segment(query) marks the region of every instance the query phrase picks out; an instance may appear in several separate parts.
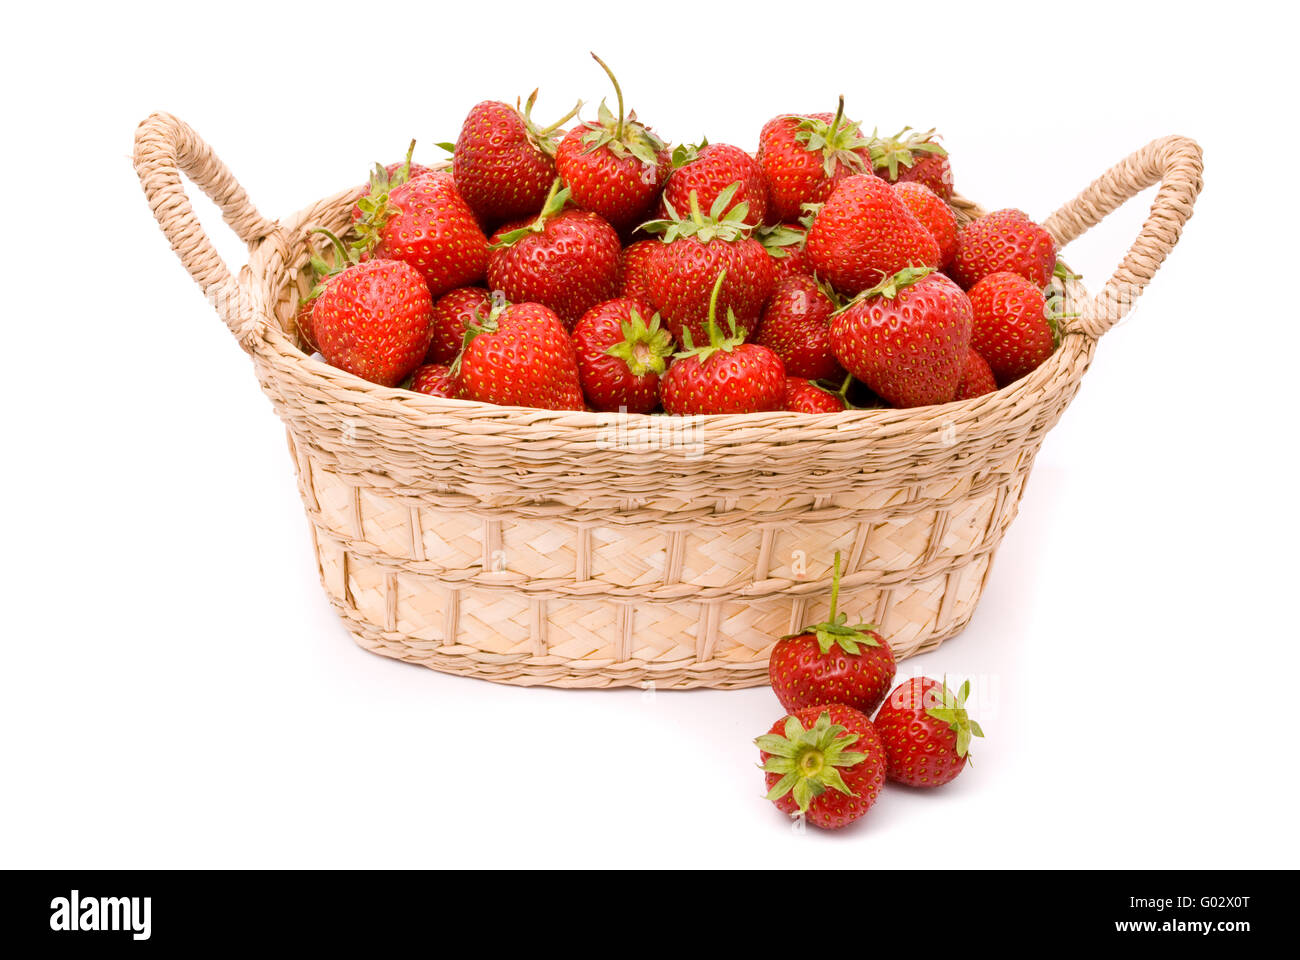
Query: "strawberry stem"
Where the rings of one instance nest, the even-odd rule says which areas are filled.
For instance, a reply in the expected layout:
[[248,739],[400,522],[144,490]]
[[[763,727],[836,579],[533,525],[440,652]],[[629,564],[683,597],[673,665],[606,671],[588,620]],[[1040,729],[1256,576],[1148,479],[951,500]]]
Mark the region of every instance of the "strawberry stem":
[[591,55],[607,74],[615,90],[618,107],[618,118],[614,138],[617,142],[623,139],[624,116],[624,100],[620,85],[612,71],[604,61],[592,51]]

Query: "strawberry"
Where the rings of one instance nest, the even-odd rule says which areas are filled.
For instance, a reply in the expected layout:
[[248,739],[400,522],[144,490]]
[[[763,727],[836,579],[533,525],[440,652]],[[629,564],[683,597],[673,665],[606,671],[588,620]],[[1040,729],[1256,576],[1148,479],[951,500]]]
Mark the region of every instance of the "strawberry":
[[495,101],[484,101],[474,106],[467,115],[453,150],[452,166],[457,190],[482,223],[492,225],[533,215],[542,208],[556,175],[555,158],[558,129],[576,115],[581,106],[580,102],[556,123],[540,129],[532,120],[531,113],[539,92],[535,89],[522,108]]
[[971,346],[986,361],[998,383],[1004,386],[1030,373],[1051,355],[1055,347],[1054,328],[1047,315],[1047,305],[1041,290],[1030,281],[1015,273],[1000,272],[986,275],[968,291],[973,313]]
[[452,173],[435,172],[393,187],[389,191],[364,197],[358,202],[364,216],[354,225],[359,239],[355,245],[359,251],[381,258],[406,262],[422,273],[432,296],[436,298],[457,287],[476,284],[484,278],[487,262],[487,240],[472,211],[456,191]]
[[319,351],[315,340],[315,336],[312,323],[312,313],[315,302],[314,296],[300,300],[298,310],[295,317],[295,323],[304,352],[310,355]]
[[785,223],[760,228],[755,232],[755,236],[774,260],[774,274],[777,279],[792,275],[813,276],[813,267],[806,251],[806,240],[808,228],[801,223]]
[[1041,289],[1050,282],[1056,263],[1056,245],[1050,234],[1020,210],[1004,209],[989,214],[969,224],[959,235],[957,252],[952,265],[951,275],[963,288],[968,290],[989,274],[1000,272],[1015,272]]
[[896,663],[890,646],[871,624],[848,625],[846,615],[837,609],[840,584],[840,554],[835,554],[829,613],[827,620],[780,639],[772,649],[769,662],[769,674],[772,688],[783,708],[792,713],[813,706],[841,702],[869,716],[885,699],[896,672]]
[[680,220],[675,209],[669,204],[670,219],[651,221],[642,226],[648,232],[662,234],[658,251],[652,257],[644,284],[646,298],[662,315],[675,340],[682,343],[687,330],[698,341],[706,340],[705,322],[710,310],[710,289],[717,278],[724,274],[728,277],[718,309],[732,313],[742,334],[756,327],[773,286],[773,260],[750,234],[752,229],[746,225],[747,204],[731,204],[738,187],[735,183],[721,192],[705,217],[693,193],[688,217]]
[[767,798],[781,811],[792,816],[803,814],[810,823],[825,829],[841,828],[865,815],[877,799],[886,777],[887,761],[880,739],[866,715],[843,703],[805,708],[776,722],[768,733],[756,739],[768,789]]
[[708,338],[707,346],[695,347],[689,328],[683,332],[684,350],[675,355],[676,359],[660,381],[660,399],[665,412],[672,414],[725,414],[781,410],[785,391],[785,370],[778,356],[766,347],[745,343],[743,336],[737,334],[734,312],[729,309],[727,317],[732,336],[724,338],[719,328],[716,316],[720,292],[726,278],[725,268],[713,285],[705,327]]
[[901,182],[895,185],[895,193],[903,202],[916,219],[923,225],[935,240],[939,249],[939,267],[944,267],[951,263],[956,254],[958,242],[958,228],[956,218],[948,204],[924,184],[916,182]]
[[947,277],[925,268],[906,268],[863,294],[831,318],[830,341],[836,357],[847,370],[893,406],[910,407],[951,401],[960,379],[970,343],[972,308],[965,294]]
[[671,154],[672,169],[665,183],[658,214],[659,218],[667,218],[668,204],[680,211],[688,209],[691,190],[695,191],[703,208],[710,208],[721,192],[734,182],[741,186],[733,196],[733,203],[746,202],[748,211],[745,222],[753,226],[763,224],[767,209],[767,186],[762,169],[754,158],[740,148],[726,144],[710,144],[705,140],[698,145],[679,145]]
[[853,295],[908,267],[939,267],[940,249],[930,233],[910,211],[891,185],[873,176],[854,176],[841,181],[814,219],[807,238],[807,251],[818,276],[844,294]]
[[756,158],[766,177],[768,196],[767,220],[771,223],[797,220],[803,212],[803,204],[824,202],[841,179],[857,174],[871,175],[870,142],[862,136],[859,125],[843,116],[844,98],[840,97],[836,114],[819,113],[806,116],[784,114],[767,122],[762,129]]
[[925,185],[943,200],[950,200],[953,194],[953,178],[947,152],[934,138],[935,130],[922,133],[911,132],[911,127],[906,127],[893,137],[879,138],[873,134],[870,150],[874,167],[881,177],[896,183],[913,182]]
[[875,728],[888,759],[888,776],[890,780],[916,787],[933,787],[948,783],[957,776],[969,761],[969,747],[972,735],[983,737],[979,724],[969,718],[965,705],[971,689],[967,680],[955,697],[945,685],[925,677],[918,677],[901,684],[891,692],[875,718]]
[[573,330],[573,338],[583,392],[591,407],[600,411],[624,411],[632,413],[649,413],[658,406],[658,385],[673,347],[669,333],[660,327],[660,319],[647,304],[623,297],[594,306],[579,319]]
[[420,366],[413,372],[409,389],[415,392],[438,397],[456,399],[461,397],[461,389],[456,377],[452,374],[450,366],[446,364],[433,363]]
[[596,121],[583,122],[569,131],[559,145],[556,156],[556,169],[570,190],[575,203],[580,207],[598,214],[620,231],[631,229],[650,212],[670,169],[671,160],[665,144],[646,127],[637,122],[634,110],[625,117],[622,91],[613,74],[600,58],[592,54],[611,79],[618,100],[618,116],[614,116],[602,100]]
[[996,391],[998,387],[994,375],[987,362],[972,348],[968,352],[956,393],[953,399],[957,401],[970,399]]
[[486,316],[491,307],[492,297],[487,289],[480,287],[461,287],[446,293],[434,303],[432,314],[432,337],[425,361],[431,364],[451,364],[460,352],[467,323],[478,315]]
[[622,247],[616,231],[598,215],[584,210],[564,210],[570,194],[557,177],[540,213],[532,221],[516,221],[501,228],[491,238],[487,278],[492,289],[502,291],[508,301],[539,303],[553,309],[569,327],[590,307],[616,296]]
[[846,400],[842,394],[834,393],[805,378],[787,376],[782,409],[786,411],[812,414],[842,412],[846,409]]
[[347,267],[328,281],[312,306],[312,327],[322,355],[332,365],[378,384],[391,387],[400,383],[421,363],[430,343],[432,300],[419,271],[400,261],[372,260]]
[[623,249],[621,257],[618,291],[620,297],[646,300],[649,287],[648,278],[653,275],[652,258],[661,244],[658,239],[637,240]]
[[840,380],[845,373],[831,350],[829,336],[829,321],[838,304],[812,277],[794,274],[777,281],[752,342],[772,349],[782,360],[788,376],[812,379]]
[[574,348],[563,322],[551,309],[536,303],[510,304],[497,301],[488,316],[474,319],[467,326],[465,344],[452,369],[452,375],[459,380],[464,398],[481,402],[559,410],[585,410]]

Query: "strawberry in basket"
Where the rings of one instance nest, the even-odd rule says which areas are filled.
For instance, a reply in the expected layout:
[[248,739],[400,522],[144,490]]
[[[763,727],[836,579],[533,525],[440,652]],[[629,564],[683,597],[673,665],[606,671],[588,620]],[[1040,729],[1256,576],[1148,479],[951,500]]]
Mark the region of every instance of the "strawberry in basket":
[[787,411],[812,414],[842,412],[847,409],[845,396],[841,393],[833,392],[806,378],[787,377],[782,409]]
[[450,373],[460,384],[462,398],[481,402],[559,410],[583,410],[586,406],[581,389],[575,349],[562,320],[546,306],[534,303],[510,304],[498,298],[488,315],[471,320],[467,327],[463,348]]
[[463,344],[465,330],[469,322],[477,316],[485,316],[490,312],[492,301],[490,292],[484,287],[462,287],[451,291],[436,300],[433,307],[431,341],[425,362],[432,364],[451,364],[459,353]]
[[540,303],[552,309],[570,327],[588,309],[615,296],[619,280],[621,247],[617,232],[599,215],[585,210],[565,209],[571,194],[556,178],[537,217],[504,225],[491,238],[487,277],[492,290],[501,290],[509,301]]
[[912,213],[890,184],[874,176],[864,175],[844,178],[817,213],[808,233],[807,252],[817,275],[843,294],[851,296],[880,283],[886,278],[908,267],[938,267],[941,259],[940,249],[931,233]]
[[657,240],[643,239],[634,242],[623,248],[620,265],[618,292],[619,297],[647,300],[653,273],[652,259],[661,242]]
[[719,295],[727,275],[725,268],[713,285],[705,326],[707,338],[705,345],[696,347],[690,329],[683,330],[683,348],[660,381],[660,399],[665,412],[678,415],[747,413],[780,410],[785,398],[785,372],[779,356],[766,347],[744,342],[744,335],[737,332],[734,313],[728,309],[729,338],[723,334],[717,322]]
[[357,250],[344,247],[339,238],[325,230],[336,250],[335,264],[327,268],[328,276],[316,287],[310,310],[312,335],[327,363],[383,386],[397,386],[423,361],[430,342],[433,303],[426,285],[417,270],[402,261],[375,259],[356,263]]
[[[360,188],[357,193],[358,201],[367,196],[376,196],[389,192],[391,189],[418,177],[436,172],[432,168],[411,162],[416,141],[412,140],[404,160],[384,165],[377,163],[369,177],[368,184]],[[364,214],[359,202],[352,207],[351,217],[354,222],[360,220]]]
[[1042,289],[1050,282],[1055,268],[1057,253],[1055,242],[1049,232],[1018,209],[1005,209],[990,213],[968,225],[960,234],[951,272],[953,278],[967,291],[985,277],[996,272],[1010,272],[1018,274]]
[[682,343],[687,330],[698,343],[709,339],[704,325],[711,309],[711,288],[718,276],[727,276],[716,310],[732,315],[741,336],[756,327],[774,284],[773,260],[751,235],[753,229],[747,225],[748,209],[746,203],[732,203],[741,185],[733,183],[717,195],[706,216],[695,193],[689,196],[689,209],[681,215],[671,204],[667,204],[670,218],[643,223],[642,230],[661,235],[661,243],[650,259],[643,283],[646,298],[662,315],[675,340]]
[[841,554],[835,553],[829,616],[827,620],[780,639],[773,648],[769,662],[769,676],[773,691],[785,709],[791,712],[818,705],[834,703],[846,704],[869,716],[884,701],[896,673],[896,663],[890,646],[871,623],[848,624],[846,615],[838,610]]
[[583,393],[591,407],[598,411],[624,411],[632,413],[649,413],[658,406],[658,386],[673,348],[671,336],[660,324],[660,317],[646,304],[633,299],[622,298],[596,305],[586,312],[575,325],[573,335]]
[[710,208],[718,196],[733,183],[741,184],[731,199],[733,204],[746,203],[748,212],[744,222],[752,226],[762,225],[767,209],[767,187],[762,169],[754,158],[740,148],[726,144],[709,144],[706,139],[698,145],[679,145],[672,153],[672,170],[665,183],[658,214],[659,219],[668,219],[670,207],[680,210],[689,209],[691,191],[696,192],[701,207]]
[[1047,315],[1047,304],[1041,290],[1032,282],[1015,273],[997,272],[986,276],[967,291],[973,311],[971,346],[986,362],[999,385],[1006,385],[1030,373],[1051,355],[1055,347],[1055,333],[1053,322]]
[[462,396],[461,389],[457,378],[449,365],[433,363],[420,366],[413,372],[409,389],[415,392],[432,396],[455,399]]
[[921,182],[899,182],[895,187],[895,193],[903,202],[916,219],[924,226],[934,239],[939,248],[939,267],[945,267],[951,263],[956,254],[958,243],[958,227],[955,215],[947,203]]
[[971,685],[967,680],[955,695],[942,683],[923,677],[916,677],[900,685],[891,692],[875,718],[874,725],[888,759],[888,776],[890,780],[916,787],[934,787],[950,782],[963,770],[969,761],[969,747],[972,736],[984,737],[980,725],[969,717],[966,705]]
[[831,318],[830,341],[836,357],[851,374],[894,407],[910,407],[950,402],[957,390],[970,344],[973,311],[968,297],[953,281],[927,267],[904,269],[863,293]]
[[539,92],[535,89],[522,108],[498,101],[485,101],[473,106],[465,120],[453,149],[453,174],[458,191],[483,225],[494,226],[509,220],[531,216],[543,207],[556,174],[555,157],[561,127],[578,113],[581,102],[557,122],[539,129],[530,116]]
[[872,175],[870,141],[862,136],[859,124],[844,117],[844,98],[840,97],[836,113],[818,113],[805,116],[785,114],[768,121],[760,133],[757,160],[766,177],[768,197],[768,223],[795,222],[804,212],[804,204],[825,202],[839,181],[856,174]]
[[868,716],[844,704],[808,707],[778,720],[766,734],[756,739],[768,789],[767,798],[785,813],[793,816],[802,814],[813,824],[826,830],[844,827],[865,815],[877,799],[885,780],[888,762],[880,740]]
[[831,293],[810,276],[794,274],[777,281],[752,342],[769,347],[782,359],[788,376],[811,379],[842,380],[845,372],[831,350],[829,334],[830,319],[838,305]]
[[602,100],[597,120],[580,123],[565,135],[556,152],[556,169],[570,190],[574,201],[581,208],[598,214],[621,232],[632,228],[650,213],[670,168],[671,160],[666,144],[636,119],[635,110],[625,115],[621,88],[609,67],[593,52],[593,56],[613,83],[618,105],[616,117]]
[[480,283],[485,275],[488,254],[487,240],[473,212],[457,192],[452,173],[436,172],[413,179],[378,194],[372,193],[358,201],[363,216],[353,225],[358,239],[354,245],[360,253],[407,263],[423,274],[431,296],[437,298],[455,288]]
[[973,347],[968,352],[956,393],[953,399],[957,401],[970,399],[996,391],[998,387],[994,374],[988,364]]
[[952,170],[946,151],[937,141],[932,130],[923,133],[911,132],[911,127],[907,127],[892,137],[872,137],[870,150],[874,167],[878,175],[892,183],[912,182],[924,185],[945,201],[951,199],[953,192]]

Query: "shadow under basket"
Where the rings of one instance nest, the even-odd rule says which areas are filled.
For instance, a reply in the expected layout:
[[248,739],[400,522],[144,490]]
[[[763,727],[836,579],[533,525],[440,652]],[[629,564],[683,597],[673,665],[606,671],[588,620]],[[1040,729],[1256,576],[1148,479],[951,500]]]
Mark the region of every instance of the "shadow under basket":
[[[1044,222],[1062,247],[1149,185],[1161,184],[1141,233],[1100,295],[1091,300],[1077,279],[1055,281],[1068,315],[1059,350],[1033,374],[997,392],[964,402],[905,410],[874,409],[815,416],[780,413],[679,418],[549,411],[441,399],[372,384],[304,355],[293,324],[298,299],[307,289],[312,226],[346,227],[355,186],[275,223],[263,218],[210,148],[184,122],[155,113],[136,132],[135,164],[149,202],[172,247],[251,358],[258,380],[284,422],[326,594],[359,644],[374,652],[448,672],[508,683],[563,686],[743,687],[766,683],[767,658],[774,639],[827,615],[833,552],[844,556],[840,608],[878,624],[900,658],[933,649],[963,629],[975,611],[997,548],[1012,522],[1042,439],[1074,397],[1101,335],[1122,317],[1177,241],[1201,185],[1200,149],[1184,137],[1159,138],[1122,161]],[[249,248],[249,262],[235,280],[204,233],[183,190],[182,172],[208,195]],[[957,196],[951,204],[962,222],[982,216],[982,209]]]

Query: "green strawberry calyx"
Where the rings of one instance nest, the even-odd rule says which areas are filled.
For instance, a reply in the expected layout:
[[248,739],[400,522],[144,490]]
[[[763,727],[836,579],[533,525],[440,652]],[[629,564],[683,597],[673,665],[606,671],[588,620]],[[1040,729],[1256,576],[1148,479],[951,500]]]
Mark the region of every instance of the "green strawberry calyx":
[[851,172],[869,172],[860,150],[870,147],[872,141],[863,137],[858,123],[847,119],[844,115],[844,98],[841,94],[833,120],[828,122],[811,117],[795,117],[799,122],[795,138],[808,152],[821,152],[823,156],[823,167],[826,177],[836,175],[838,165],[842,164]]
[[693,237],[703,243],[708,243],[716,239],[728,242],[737,242],[750,236],[754,228],[746,222],[749,211],[748,201],[742,201],[732,206],[732,201],[742,184],[738,181],[729,185],[718,194],[706,215],[700,208],[697,190],[691,190],[689,195],[690,211],[684,218],[666,198],[662,201],[669,217],[649,221],[640,225],[639,229],[652,234],[659,234],[662,241],[667,243],[682,237]]
[[633,156],[647,166],[656,167],[659,162],[659,156],[667,145],[644,125],[637,122],[635,111],[628,111],[625,116],[623,92],[613,72],[594,51],[591,55],[607,74],[614,88],[618,106],[617,117],[610,111],[604,99],[598,107],[598,121],[585,123],[586,130],[581,137],[585,147],[584,154],[592,153],[604,147],[617,157]]
[[623,360],[631,374],[637,377],[652,373],[660,376],[666,370],[666,358],[673,353],[673,341],[670,333],[666,328],[662,328],[660,315],[656,312],[647,325],[637,309],[632,308],[629,320],[621,322],[621,331],[624,339],[606,349],[605,354]]
[[523,121],[529,141],[543,153],[551,157],[555,156],[562,132],[559,128],[579,114],[583,104],[581,100],[567,113],[557,121],[545,127],[539,127],[532,119],[531,114],[540,90],[535,89],[521,107],[517,100],[516,109]]
[[701,152],[709,145],[706,136],[697,144],[678,144],[671,153],[671,165],[673,169],[677,169],[697,160]]
[[759,226],[755,233],[755,237],[771,256],[777,259],[783,259],[804,248],[807,233],[806,229],[802,230],[786,224],[779,224],[771,226]]
[[416,143],[412,139],[403,163],[390,178],[382,164],[377,163],[371,174],[368,194],[359,199],[356,204],[363,216],[353,225],[358,238],[353,245],[359,252],[369,251],[379,244],[384,227],[396,209],[390,200],[391,191],[409,181],[412,155]]
[[729,306],[727,313],[730,336],[724,335],[717,321],[717,303],[720,291],[727,274],[725,267],[716,280],[711,292],[705,329],[709,338],[709,343],[698,347],[694,344],[692,335],[689,329],[682,329],[683,350],[674,354],[675,359],[695,357],[701,365],[719,351],[729,353],[746,341],[744,335],[737,332],[734,312]]
[[479,310],[467,321],[460,350],[450,367],[450,377],[459,377],[463,359],[470,345],[475,338],[484,334],[498,333],[500,317],[512,306],[502,295],[493,294],[492,305],[487,315],[483,316]]
[[503,234],[487,249],[494,250],[510,247],[526,237],[543,231],[548,221],[563,211],[570,198],[570,189],[563,186],[562,179],[557,177],[551,187],[541,210],[535,219],[528,225]]
[[928,705],[933,700],[937,701],[937,706],[926,705],[925,711],[926,715],[947,725],[957,735],[956,750],[959,757],[967,757],[972,736],[984,737],[984,735],[978,723],[969,717],[966,706],[970,691],[970,681],[966,680],[956,695],[947,687],[946,678],[940,686],[941,690],[937,698],[932,687],[925,697]]
[[888,180],[893,181],[897,179],[899,166],[911,168],[919,158],[917,154],[928,154],[947,157],[947,150],[934,139],[935,133],[934,129],[922,133],[914,132],[910,126],[904,128],[892,137],[879,137],[874,130],[869,142],[870,153],[874,168],[888,170]]
[[326,237],[330,242],[335,254],[333,263],[328,262],[321,256],[313,251],[309,261],[313,276],[313,286],[307,297],[303,298],[303,303],[313,300],[321,294],[328,279],[360,263],[360,251],[354,246],[345,245],[341,239],[331,231],[322,227],[310,228],[309,233],[318,233]]
[[848,796],[857,796],[843,780],[839,770],[855,766],[866,759],[866,754],[847,750],[860,738],[841,724],[832,724],[829,711],[823,711],[812,727],[805,729],[795,716],[786,717],[783,734],[766,734],[755,739],[755,744],[768,756],[763,765],[763,771],[782,775],[765,796],[773,802],[791,793],[800,812],[806,813],[813,799],[830,788]]
[[822,655],[828,654],[834,645],[851,655],[859,655],[862,647],[878,647],[882,645],[874,632],[878,629],[875,624],[860,623],[851,626],[847,624],[847,615],[838,611],[838,601],[841,573],[841,553],[835,551],[830,606],[828,621],[809,626],[798,632],[782,638],[787,639],[811,634],[815,637]]
[[836,315],[850,308],[867,300],[879,297],[890,300],[895,299],[900,293],[936,271],[932,267],[921,266],[917,267],[906,267],[891,276],[887,276],[876,285],[861,292],[846,302],[835,311]]

